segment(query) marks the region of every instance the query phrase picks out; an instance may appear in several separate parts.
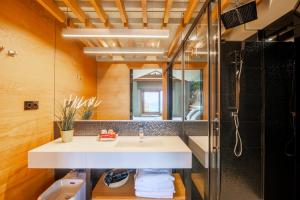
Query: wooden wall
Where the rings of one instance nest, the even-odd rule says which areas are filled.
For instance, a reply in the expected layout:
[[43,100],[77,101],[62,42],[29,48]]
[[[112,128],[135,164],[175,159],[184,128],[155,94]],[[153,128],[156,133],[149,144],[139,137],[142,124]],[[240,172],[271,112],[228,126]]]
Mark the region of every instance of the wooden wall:
[[94,56],[87,56],[83,54],[82,49],[79,43],[75,43],[74,41],[65,39],[60,37],[61,31],[56,32],[57,38],[57,46],[55,64],[55,107],[56,105],[55,113],[57,113],[57,109],[59,104],[63,103],[64,99],[69,97],[70,94],[75,95],[87,97],[93,96],[97,96],[97,65]]
[[97,95],[102,101],[97,111],[97,119],[102,120],[129,120],[130,118],[130,69],[127,64],[118,64],[102,63],[98,63]]
[[[88,95],[96,95],[96,64],[93,58],[87,58],[82,54],[82,50],[80,45],[76,43],[63,41],[60,37],[60,26],[55,24],[55,19],[48,14],[42,7],[33,0],[2,0],[0,12],[0,46],[5,46],[4,50],[0,51],[0,152],[1,156],[0,167],[0,199],[15,200],[29,200],[36,199],[39,194],[53,182],[53,174],[52,170],[27,169],[27,151],[35,147],[52,140],[53,136],[54,104],[55,95],[59,100],[65,95],[72,93]],[[39,110],[33,111],[23,111],[23,103],[26,100],[38,100],[40,105]],[[17,57],[10,57],[6,54],[8,49],[12,49],[18,51]]]

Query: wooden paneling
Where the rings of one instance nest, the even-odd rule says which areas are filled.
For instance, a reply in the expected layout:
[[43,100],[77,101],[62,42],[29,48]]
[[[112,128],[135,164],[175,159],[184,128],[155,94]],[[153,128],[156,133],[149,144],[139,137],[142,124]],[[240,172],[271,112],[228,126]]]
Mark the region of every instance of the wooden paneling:
[[[85,58],[82,53],[82,49],[80,45],[74,42],[65,42],[60,37],[60,26],[55,26],[56,20],[45,9],[34,0],[2,0],[0,12],[0,45],[6,48],[0,52],[0,149],[1,156],[0,169],[0,199],[15,200],[13,199],[26,200],[36,199],[38,195],[52,183],[53,179],[53,171],[49,170],[27,169],[27,151],[35,147],[52,140],[53,136],[54,104],[54,97],[62,92],[67,94],[71,91],[77,94],[96,94],[96,77],[91,75],[96,73],[96,65],[93,58]],[[40,109],[33,111],[23,111],[23,102],[26,100],[39,100]],[[8,49],[16,50],[19,54],[13,58],[6,55]],[[80,81],[76,81],[76,74],[84,78]],[[58,86],[63,88],[55,95],[55,90]],[[58,76],[54,76],[58,73],[63,73]],[[58,81],[56,85],[54,81]]]
[[110,120],[129,120],[130,118],[130,70],[127,64],[116,64],[102,63],[98,63],[98,70],[97,75],[98,73],[97,84],[97,94],[98,98],[102,100],[102,102],[99,107],[97,113],[97,119]]
[[60,37],[61,32],[57,30],[57,38],[55,66],[55,97],[56,113],[59,103],[63,103],[63,99],[68,98],[70,94],[88,97],[91,96],[96,96],[97,92],[97,65],[94,57],[92,56],[88,57],[83,54],[81,46],[77,43],[71,40],[66,40]]

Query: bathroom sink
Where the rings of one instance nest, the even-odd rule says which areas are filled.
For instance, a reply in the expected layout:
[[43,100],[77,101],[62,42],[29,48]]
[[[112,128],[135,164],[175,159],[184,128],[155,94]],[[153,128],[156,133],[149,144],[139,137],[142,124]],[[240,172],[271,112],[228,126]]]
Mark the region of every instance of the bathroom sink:
[[120,136],[114,141],[100,141],[94,136],[74,136],[73,141],[69,143],[62,143],[60,139],[55,140],[29,151],[28,154],[28,164],[29,168],[71,168],[75,169],[90,168],[102,169],[115,168],[151,168],[191,168],[192,160],[192,152],[182,140],[177,136],[146,136],[141,139],[137,136]]
[[207,136],[189,136],[189,140],[188,145],[189,147],[192,151],[195,156],[204,167],[207,168],[209,167],[209,145],[208,147],[209,137]]
[[147,137],[148,136],[141,138],[141,139],[137,137],[124,139],[120,140],[117,141],[116,147],[125,148],[158,148],[163,146],[163,142],[162,142],[160,137],[159,136],[155,137]]

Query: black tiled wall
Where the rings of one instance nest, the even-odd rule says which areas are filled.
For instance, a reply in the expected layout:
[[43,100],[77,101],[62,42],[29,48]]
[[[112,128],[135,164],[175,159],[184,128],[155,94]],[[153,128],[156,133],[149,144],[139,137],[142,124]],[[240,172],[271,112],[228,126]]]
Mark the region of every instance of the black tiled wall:
[[295,140],[291,123],[292,117],[291,112],[296,110],[296,95],[294,92],[295,98],[293,98],[292,83],[293,77],[296,69],[294,53],[294,43],[281,43],[277,42],[275,43],[269,43],[264,45],[265,87],[265,170],[265,200],[281,200],[283,199],[292,200],[296,199],[296,160],[293,155],[295,146]]
[[232,109],[235,105],[235,67],[233,63],[235,59],[234,51],[240,51],[241,46],[241,42],[226,42],[221,44],[221,131],[220,135],[221,139],[221,200],[255,200],[262,199],[262,159],[262,140],[261,121],[262,105],[261,100],[262,96],[261,75],[261,45],[258,43],[246,43],[245,48],[245,55],[243,69],[241,77],[240,115],[240,132],[243,143],[243,153],[241,157],[237,158],[233,152],[235,142],[234,125],[231,113]]
[[[232,62],[234,61],[234,51],[240,51],[241,46],[241,42],[225,42],[221,44],[221,158],[221,200],[254,200],[261,199],[270,200],[295,199],[296,183],[295,173],[296,167],[295,157],[289,156],[286,154],[287,144],[293,147],[293,135],[290,121],[291,121],[290,107],[292,94],[291,87],[291,82],[292,78],[295,73],[295,52],[293,43],[281,42],[250,42],[246,43],[245,57],[241,82],[240,115],[240,132],[243,142],[243,155],[238,158],[234,156],[233,151],[235,139],[234,132],[234,126],[231,114],[231,107],[235,106],[235,68]],[[293,106],[296,108],[296,102]]]

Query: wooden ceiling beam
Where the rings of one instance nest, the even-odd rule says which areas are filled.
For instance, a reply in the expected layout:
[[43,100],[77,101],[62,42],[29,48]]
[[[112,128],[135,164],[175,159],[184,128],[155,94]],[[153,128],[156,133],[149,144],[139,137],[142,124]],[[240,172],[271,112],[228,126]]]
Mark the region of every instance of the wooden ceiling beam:
[[[63,11],[60,10],[54,2],[53,0],[37,0],[37,2],[41,5],[56,18],[59,22],[64,23],[66,18],[66,17]],[[95,46],[92,42],[88,40],[80,39],[81,42],[84,46],[93,47]],[[68,22],[69,26],[75,28],[76,26],[76,25],[69,21]]]
[[96,0],[88,0],[89,2],[95,10],[98,16],[106,28],[107,27],[111,27],[110,23],[109,22],[107,14],[106,14],[101,5],[98,4]]
[[37,2],[41,5],[56,18],[59,22],[64,23],[65,19],[65,15],[57,6],[53,1],[54,0],[37,0]]
[[163,27],[166,27],[168,23],[169,19],[169,15],[173,2],[173,0],[166,0],[165,3],[164,15],[163,22]]
[[[70,8],[76,17],[77,17],[80,22],[84,23],[86,27],[91,28],[96,28],[96,27],[88,18],[84,12],[79,6],[76,0],[62,0],[66,5],[66,6]],[[99,41],[98,39],[100,45],[104,47],[109,47],[109,46],[105,41],[100,39]]]
[[80,22],[85,23],[86,23],[87,18],[88,19],[85,13],[84,12],[79,6],[77,2],[78,1],[72,0],[62,0],[65,4],[65,5],[71,9],[74,14],[78,19]]
[[123,0],[115,0],[115,3],[119,11],[121,19],[123,23],[124,27],[128,27],[128,18],[126,13],[124,4]]
[[182,24],[179,25],[177,29],[173,40],[172,41],[168,51],[167,56],[170,57],[175,49],[182,33],[187,24],[189,23],[192,17],[192,15],[196,8],[199,2],[199,0],[189,0],[189,3],[185,12],[184,15]]
[[185,12],[184,11],[183,22],[184,26],[186,26],[190,21],[197,6],[199,2],[199,0],[189,0],[188,6]]
[[147,8],[147,0],[141,0],[142,13],[143,19],[143,23],[144,27],[147,27],[148,23]]

